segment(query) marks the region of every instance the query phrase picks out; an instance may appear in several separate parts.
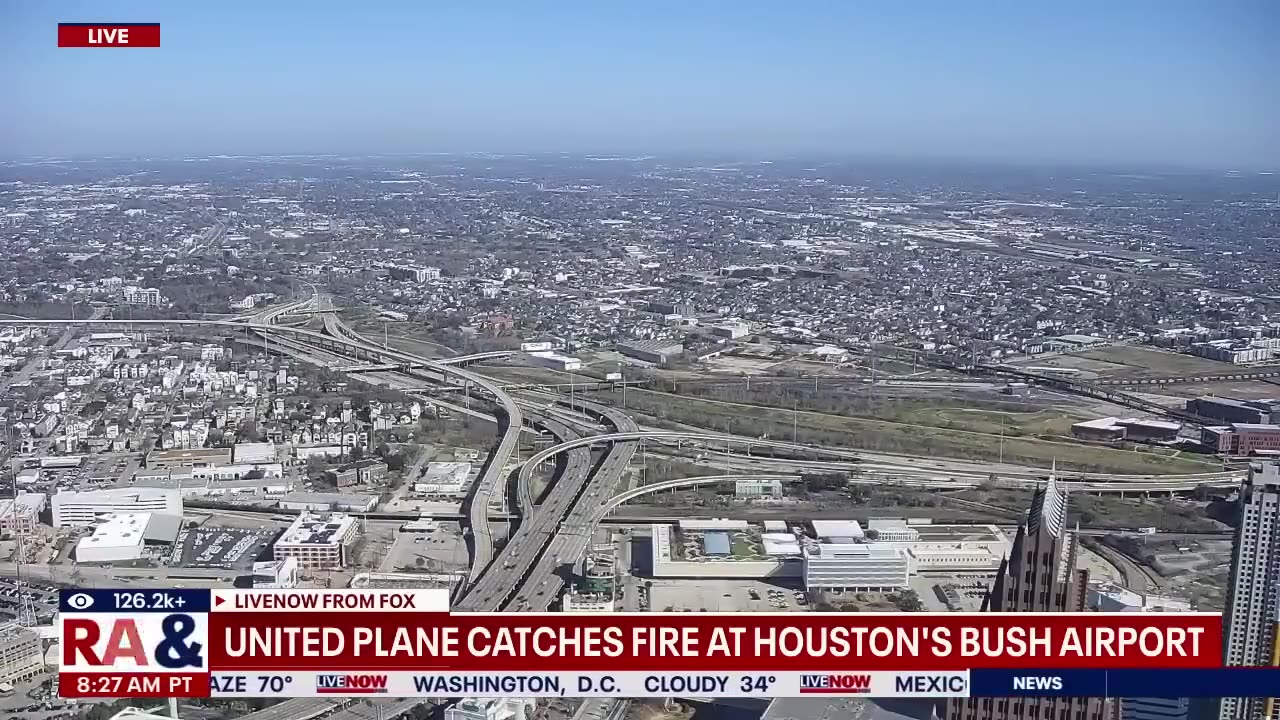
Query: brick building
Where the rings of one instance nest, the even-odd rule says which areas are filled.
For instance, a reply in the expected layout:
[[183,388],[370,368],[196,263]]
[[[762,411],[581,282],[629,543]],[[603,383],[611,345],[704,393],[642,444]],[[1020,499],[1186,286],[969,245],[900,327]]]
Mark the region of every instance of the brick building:
[[1234,423],[1228,426],[1219,426],[1204,428],[1201,434],[1201,443],[1210,448],[1213,452],[1244,456],[1262,453],[1280,453],[1280,425],[1245,423]]

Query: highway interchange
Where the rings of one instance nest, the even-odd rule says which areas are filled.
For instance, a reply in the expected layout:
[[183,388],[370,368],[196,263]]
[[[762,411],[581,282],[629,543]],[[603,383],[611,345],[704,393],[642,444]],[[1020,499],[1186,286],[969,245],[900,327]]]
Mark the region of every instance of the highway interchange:
[[[357,371],[382,371],[421,383],[424,377],[413,369],[427,370],[429,379],[455,379],[485,391],[497,403],[500,436],[463,506],[471,541],[471,567],[466,588],[456,608],[465,611],[517,610],[544,611],[558,600],[560,588],[589,545],[596,527],[617,504],[642,493],[618,486],[642,440],[687,440],[706,443],[734,443],[831,458],[827,465],[897,472],[903,470],[904,459],[892,456],[872,458],[866,453],[711,433],[642,429],[625,411],[544,392],[533,400],[513,397],[499,382],[460,366],[468,357],[440,361],[377,345],[354,331],[339,319],[323,294],[308,298],[278,305],[260,312],[227,320],[167,320],[133,321],[95,319],[78,321],[0,320],[7,325],[167,325],[197,325],[249,329],[301,358],[320,351],[322,364]],[[1087,492],[1168,492],[1188,490],[1201,485],[1239,482],[1238,471],[1180,476],[1094,476],[1071,487]],[[936,463],[937,473],[951,477],[913,481],[919,486],[960,488],[977,483],[981,470],[956,466],[963,461],[916,461],[911,468],[919,473],[922,463]],[[555,437],[557,443],[536,453],[516,474],[509,488],[505,481],[526,423]],[[506,544],[497,551],[492,524],[492,504],[509,490],[520,522]],[[779,467],[821,467],[822,461],[755,457],[748,461],[764,466],[743,474],[760,474]],[[309,311],[321,313],[325,332],[276,324],[288,314]],[[1015,486],[1039,483],[1044,470],[1006,466],[999,473]],[[539,501],[533,489],[533,476],[543,461],[557,461],[552,483]],[[591,445],[605,444],[604,456],[593,463]],[[353,369],[352,359],[374,364]],[[695,478],[664,487],[698,483]]]
[[417,364],[469,382],[490,393],[501,406],[505,422],[499,422],[501,435],[498,445],[490,454],[466,501],[472,540],[472,560],[469,581],[474,584],[493,560],[494,542],[492,529],[488,517],[488,510],[507,463],[517,446],[523,422],[522,411],[512,398],[502,390],[498,383],[478,374],[452,366],[386,348],[379,348],[352,330],[333,313],[323,315],[325,330],[330,336],[348,341],[357,347],[373,348],[386,358],[399,362]]

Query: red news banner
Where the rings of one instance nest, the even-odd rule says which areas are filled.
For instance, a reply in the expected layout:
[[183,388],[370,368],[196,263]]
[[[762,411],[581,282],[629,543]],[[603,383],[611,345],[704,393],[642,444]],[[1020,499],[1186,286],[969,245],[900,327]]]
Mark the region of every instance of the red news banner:
[[1220,616],[1127,614],[1108,615],[876,614],[691,614],[663,613],[591,615],[551,614],[430,614],[365,616],[331,612],[293,613],[258,612],[214,613],[209,616],[209,667],[213,670],[312,670],[593,671],[769,671],[800,667],[830,670],[959,670],[1026,666],[1070,668],[1199,668],[1219,666],[1221,656]]
[[549,671],[771,671],[821,668],[826,671],[930,671],[1033,667],[1082,668],[1206,668],[1220,666],[1222,643],[1221,616],[1208,613],[1134,614],[1003,614],[981,613],[836,614],[814,613],[450,614],[445,591],[275,590],[216,590],[120,591],[66,591],[62,609],[62,671],[69,672],[372,671],[542,672]]
[[156,23],[58,23],[58,48],[113,47],[160,47],[160,25]]

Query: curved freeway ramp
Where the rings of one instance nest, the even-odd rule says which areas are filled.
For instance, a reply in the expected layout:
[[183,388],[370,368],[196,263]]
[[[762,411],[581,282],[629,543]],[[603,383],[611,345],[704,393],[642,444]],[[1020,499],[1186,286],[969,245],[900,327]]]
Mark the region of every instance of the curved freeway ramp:
[[[575,563],[581,554],[569,555],[555,550],[565,543],[556,541],[561,535],[575,533],[581,526],[583,507],[602,504],[629,464],[635,450],[635,441],[614,442],[593,472],[590,466],[589,442],[581,442],[568,450],[569,458],[559,478],[534,513],[526,518],[493,564],[472,587],[457,606],[460,611],[497,611],[514,602],[519,603],[522,590],[529,587],[558,587],[562,581],[559,575],[566,562]],[[598,416],[616,428],[630,429],[638,427],[627,415],[611,408],[574,402],[574,407]],[[589,540],[589,534],[581,542],[583,549]],[[556,456],[558,452],[544,455],[544,459]],[[535,468],[538,463],[526,463],[526,467]]]
[[327,313],[324,317],[325,328],[333,337],[345,340],[367,349],[371,347],[380,355],[411,363],[420,363],[425,367],[469,381],[493,395],[502,408],[506,423],[504,428],[499,422],[501,434],[498,444],[490,453],[466,501],[465,512],[469,519],[472,552],[471,565],[468,581],[474,583],[493,560],[493,534],[488,515],[490,505],[506,465],[517,446],[523,423],[522,412],[513,399],[496,383],[481,375],[456,367],[396,350],[378,347],[352,330],[335,315]]
[[[524,462],[518,471],[516,481],[516,493],[518,511],[522,518],[531,519],[537,511],[536,496],[533,490],[533,478],[541,463]],[[562,423],[537,415],[536,422],[554,436],[561,444],[579,439],[578,433]],[[589,449],[585,446],[572,449],[567,456],[565,467],[561,469],[561,476],[568,467],[579,468],[584,468],[589,464],[590,456]]]
[[611,445],[599,465],[575,498],[561,520],[543,536],[543,543],[533,569],[508,596],[502,608],[520,611],[544,611],[558,598],[560,590],[590,543],[598,522],[593,518],[615,492],[619,480],[628,468],[639,443],[629,435],[638,432],[640,426],[629,416],[615,408],[575,399],[561,404],[599,417],[618,432],[597,437],[606,438]]
[[591,455],[584,447],[568,454],[559,475],[539,505],[533,505],[532,493],[528,492],[528,501],[533,510],[523,515],[519,526],[489,567],[483,569],[457,606],[460,611],[498,611],[532,569],[541,550],[585,484],[590,472]]

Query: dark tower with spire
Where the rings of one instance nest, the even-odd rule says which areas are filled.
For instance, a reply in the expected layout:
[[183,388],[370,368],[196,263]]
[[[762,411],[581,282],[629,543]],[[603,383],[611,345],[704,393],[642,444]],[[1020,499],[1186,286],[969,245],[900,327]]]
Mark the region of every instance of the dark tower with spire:
[[[1077,533],[1066,528],[1067,493],[1056,480],[1056,461],[1054,469],[1045,485],[1035,492],[1030,508],[1015,537],[1010,554],[1003,561],[983,604],[983,612],[1080,612],[1085,610],[1088,572],[1076,568]],[[1028,698],[981,698],[957,699],[948,702],[947,720],[1104,720],[1107,704],[1099,698]]]

